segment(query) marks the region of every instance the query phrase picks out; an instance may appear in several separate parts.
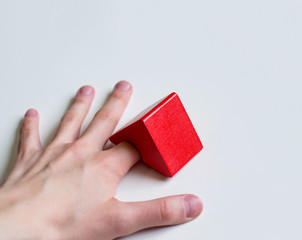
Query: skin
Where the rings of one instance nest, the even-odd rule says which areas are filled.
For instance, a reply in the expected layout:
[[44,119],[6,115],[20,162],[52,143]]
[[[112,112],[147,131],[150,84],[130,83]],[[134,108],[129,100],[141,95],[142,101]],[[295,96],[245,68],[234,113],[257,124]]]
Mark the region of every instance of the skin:
[[14,168],[0,188],[0,239],[6,239],[98,239],[102,240],[113,239],[131,234],[142,229],[153,227],[180,224],[190,221],[198,216],[202,210],[202,203],[198,197],[190,194],[173,196],[142,202],[122,202],[115,198],[115,193],[117,185],[121,179],[140,158],[138,151],[131,145],[125,142],[106,150],[102,149],[111,135],[127,104],[132,92],[132,86],[126,80],[117,83],[106,103],[95,115],[93,119],[83,134],[79,135],[81,125],[89,109],[95,93],[94,89],[90,86],[83,86],[77,93],[73,103],[62,119],[54,138],[48,146],[43,147],[40,142],[38,127],[39,123],[39,116],[37,110],[29,109],[25,115],[20,136],[20,148]]

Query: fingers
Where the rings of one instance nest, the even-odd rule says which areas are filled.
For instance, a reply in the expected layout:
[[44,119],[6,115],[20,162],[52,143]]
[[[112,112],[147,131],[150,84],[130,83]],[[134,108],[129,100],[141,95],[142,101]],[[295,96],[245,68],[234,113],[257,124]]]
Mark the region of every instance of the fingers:
[[20,179],[25,172],[34,164],[36,158],[34,157],[35,153],[36,153],[42,149],[42,146],[40,141],[39,132],[39,116],[37,111],[33,109],[29,109],[25,114],[20,134],[20,143],[18,155],[17,160],[14,167],[12,171],[9,175],[5,182],[5,185],[12,184]]
[[89,110],[92,101],[94,96],[94,89],[90,86],[84,86],[80,88],[71,106],[62,119],[57,131],[57,133],[54,139],[54,142],[61,142],[68,143],[72,142],[78,138],[80,131],[82,123]]
[[132,92],[132,86],[126,81],[121,81],[116,84],[113,91],[104,105],[96,114],[92,121],[84,133],[82,137],[87,137],[90,141],[98,147],[103,146],[111,135],[119,120],[128,102]]
[[119,230],[122,236],[127,235],[140,230],[147,228],[159,226],[174,225],[184,223],[190,221],[199,216],[203,208],[201,200],[197,196],[193,195],[178,195],[142,202],[137,202],[129,203],[119,202],[120,206],[118,207],[120,214],[124,215],[119,219],[124,219],[127,223],[123,222],[119,224],[120,228]]
[[37,111],[33,109],[29,109],[26,113],[24,118],[23,125],[21,130],[20,139],[20,143],[19,154],[23,155],[24,154],[28,154],[26,153],[37,151],[42,149],[42,146],[40,141],[39,132],[39,118],[38,113]]
[[110,169],[112,169],[113,170],[111,174],[115,175],[118,183],[121,179],[130,169],[136,162],[140,160],[140,155],[137,149],[129,143],[125,142],[123,142],[106,151],[108,154],[107,156],[111,155],[112,156],[108,159],[110,165]]

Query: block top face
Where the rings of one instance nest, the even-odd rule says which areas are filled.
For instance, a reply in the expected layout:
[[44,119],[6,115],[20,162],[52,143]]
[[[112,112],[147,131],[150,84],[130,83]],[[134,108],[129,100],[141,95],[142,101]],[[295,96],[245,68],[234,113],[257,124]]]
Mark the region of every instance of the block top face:
[[[134,118],[121,128],[117,131],[119,132],[136,122],[142,120],[143,122],[145,118],[146,120],[146,116],[148,116],[153,113],[157,109],[157,105],[158,105],[163,101],[169,97],[164,98],[156,102],[144,110],[134,117]],[[172,94],[168,95],[170,96]]]
[[141,118],[142,119],[161,155],[167,166],[173,175],[177,171],[202,149],[202,145],[198,136],[177,94],[176,93],[172,93],[162,101],[154,108]]
[[166,105],[172,100],[174,100],[174,98],[178,98],[178,95],[174,92],[171,93],[171,94],[152,105],[143,112],[141,114],[141,120],[145,122],[146,121],[150,118]]

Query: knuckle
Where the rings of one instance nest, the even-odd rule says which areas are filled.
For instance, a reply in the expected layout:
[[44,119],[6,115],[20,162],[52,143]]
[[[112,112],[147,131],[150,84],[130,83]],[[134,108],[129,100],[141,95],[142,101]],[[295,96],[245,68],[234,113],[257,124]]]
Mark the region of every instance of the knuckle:
[[110,121],[115,119],[116,118],[113,112],[105,108],[102,108],[102,109],[98,111],[95,117],[97,121]]
[[36,120],[34,118],[30,118],[26,117],[23,119],[23,123],[22,126],[26,126],[30,124]]
[[25,139],[29,138],[34,129],[34,125],[32,121],[30,119],[26,119],[23,123],[22,125],[21,132],[21,138],[22,140]]
[[162,202],[161,200],[159,210],[160,218],[161,222],[166,223],[173,222],[176,216],[175,211],[173,209],[173,204],[167,199],[162,199]]
[[31,135],[32,132],[30,127],[26,126],[25,125],[22,129],[21,135],[21,139],[24,140],[28,139]]
[[62,124],[66,124],[69,123],[74,122],[76,118],[75,114],[71,112],[67,112],[63,117],[61,121]]
[[113,91],[111,95],[111,97],[117,100],[123,100],[125,97],[125,93],[120,91]]
[[73,155],[78,155],[83,153],[89,146],[90,144],[84,139],[79,139],[77,140],[70,145],[70,150],[75,154]]
[[51,161],[47,163],[46,168],[47,170],[45,171],[54,172],[55,172],[56,167],[57,163],[56,161]]
[[42,150],[38,148],[33,146],[28,145],[24,145],[18,152],[17,157],[17,162],[25,162],[23,161],[27,162],[27,160],[32,158]]
[[17,158],[20,162],[21,161],[31,155],[32,151],[26,146],[27,147],[23,147],[23,149],[20,149],[18,153]]
[[84,104],[84,105],[88,103],[87,99],[88,100],[87,98],[83,98],[79,96],[75,98],[73,103],[77,105],[81,105]]

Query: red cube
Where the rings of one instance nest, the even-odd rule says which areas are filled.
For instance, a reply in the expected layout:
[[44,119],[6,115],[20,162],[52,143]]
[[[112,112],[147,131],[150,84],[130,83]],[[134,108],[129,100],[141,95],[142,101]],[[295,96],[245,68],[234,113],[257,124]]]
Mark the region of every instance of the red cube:
[[170,95],[149,107],[122,128],[112,136],[110,138],[111,142],[117,144],[123,141],[131,142],[139,151],[144,162],[161,173],[166,176],[171,177],[177,172],[203,148],[203,146],[185,110],[177,94],[172,92]]

